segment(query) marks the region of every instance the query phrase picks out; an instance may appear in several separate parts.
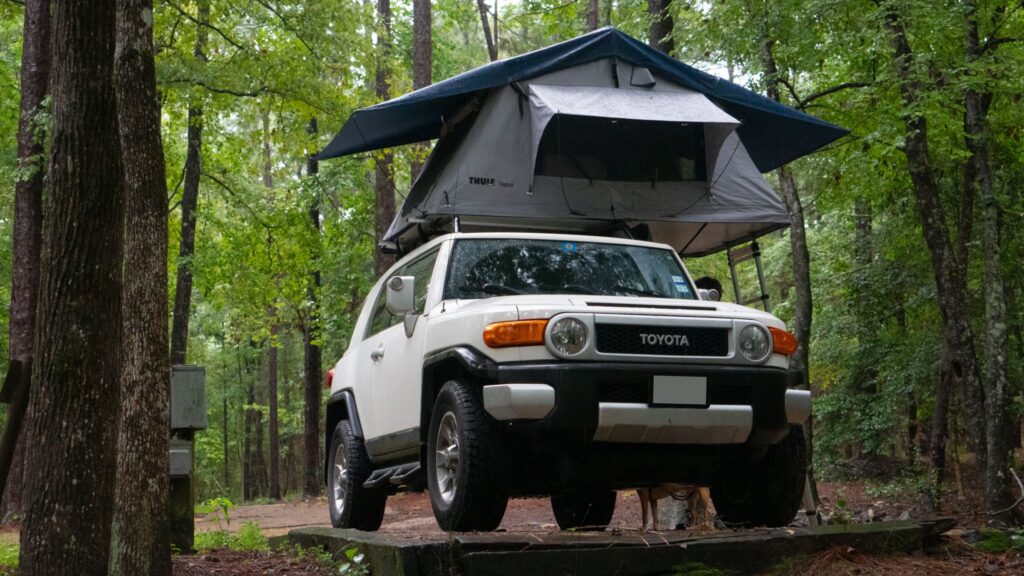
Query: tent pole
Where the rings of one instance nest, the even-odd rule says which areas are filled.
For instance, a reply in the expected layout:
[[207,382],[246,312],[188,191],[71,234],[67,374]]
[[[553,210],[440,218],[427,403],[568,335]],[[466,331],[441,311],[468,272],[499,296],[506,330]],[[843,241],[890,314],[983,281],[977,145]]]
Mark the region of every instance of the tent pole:
[[737,304],[742,304],[742,297],[740,289],[739,281],[736,269],[736,262],[733,257],[732,246],[727,249],[727,255],[734,291],[735,300]]
[[764,275],[761,257],[761,254],[757,240],[753,240],[751,244],[752,253],[754,260],[759,282],[761,301],[766,312],[771,312],[765,277]]

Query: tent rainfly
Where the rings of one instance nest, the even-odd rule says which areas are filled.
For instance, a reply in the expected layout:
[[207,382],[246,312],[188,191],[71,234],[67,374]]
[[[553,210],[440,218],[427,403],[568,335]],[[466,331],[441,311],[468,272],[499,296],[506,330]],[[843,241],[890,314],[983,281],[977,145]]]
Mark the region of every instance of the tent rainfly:
[[327,158],[434,138],[440,138],[384,239],[385,247],[401,250],[448,229],[457,216],[462,230],[510,228],[520,230],[608,233],[617,228],[645,223],[653,240],[668,243],[686,256],[717,251],[789,225],[788,213],[761,174],[843,136],[846,131],[677,62],[616,30],[607,28],[509,60],[493,63],[385,103],[355,113],[320,157]]

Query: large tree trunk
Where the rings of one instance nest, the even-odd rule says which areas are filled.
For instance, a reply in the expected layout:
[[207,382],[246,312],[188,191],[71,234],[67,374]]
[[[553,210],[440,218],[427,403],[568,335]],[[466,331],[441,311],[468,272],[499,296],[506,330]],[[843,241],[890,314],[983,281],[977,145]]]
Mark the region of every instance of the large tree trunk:
[[[374,184],[376,205],[375,218],[375,235],[377,243],[381,242],[395,215],[395,187],[393,173],[393,154],[388,150],[374,154],[375,164],[375,177]],[[378,101],[384,101],[390,99],[390,70],[389,63],[392,39],[391,22],[392,18],[390,0],[378,0],[377,5],[378,14],[377,47],[377,66],[375,78],[375,90]],[[383,253],[378,247],[375,251],[375,274],[381,276],[395,261],[394,255]]]
[[[303,436],[304,452],[304,467],[303,494],[305,498],[317,497],[320,493],[321,479],[319,474],[320,450],[320,410],[322,370],[322,350],[316,342],[319,313],[318,296],[320,285],[320,271],[315,267],[311,274],[310,283],[307,291],[309,307],[302,324],[303,337],[304,408],[303,412],[304,428]],[[321,234],[319,202],[315,199],[309,211],[310,222],[317,236]],[[318,173],[318,163],[311,153],[307,166],[308,177],[316,178]],[[310,123],[310,133],[315,135],[318,131],[315,117]]]
[[32,487],[21,532],[20,569],[25,576],[95,575],[107,573],[114,492],[121,343],[122,198],[120,153],[113,81],[115,6],[112,0],[56,1],[52,8],[52,122],[48,181],[42,237],[41,268],[33,380],[30,395],[26,442],[24,484]]
[[[188,112],[187,143],[184,180],[181,204],[181,227],[171,339],[171,364],[182,364],[186,363],[193,278],[191,261],[195,248],[196,217],[201,170],[201,153],[203,108],[197,104],[189,106]],[[208,35],[207,26],[197,25],[194,53],[195,57],[202,62],[206,61],[205,47]],[[197,10],[197,19],[201,22],[208,22],[210,17],[209,0],[199,0]]]
[[[413,72],[413,89],[416,90],[428,86],[432,83],[432,18],[431,3],[427,0],[413,0],[413,48],[412,52]],[[410,169],[411,181],[414,182],[422,170],[429,148],[425,145],[418,145],[414,147]]]
[[674,48],[673,29],[674,23],[669,8],[672,0],[648,0],[648,10],[651,20],[649,28],[649,45],[657,50],[670,55]]
[[47,92],[50,69],[50,8],[48,0],[26,0],[24,9],[20,108],[18,138],[18,162],[24,176],[16,182],[14,209],[12,268],[12,282],[9,323],[9,360],[21,363],[10,408],[6,420],[0,467],[0,487],[3,491],[1,522],[23,512],[22,500],[24,449],[21,418],[27,407],[34,343],[34,324],[38,296],[43,194],[45,164],[43,160],[44,142],[35,137],[34,122]]
[[124,266],[132,272],[123,278],[122,314],[124,343],[122,358],[121,405],[118,428],[117,479],[109,575],[150,574],[156,576],[171,576],[171,564],[168,513],[169,478],[168,474],[169,382],[167,309],[167,191],[154,58],[152,0],[118,0],[115,64],[115,90],[118,108],[121,150],[132,150],[122,159],[124,200]]
[[489,7],[484,0],[477,0],[477,5],[481,20],[483,36],[484,36],[487,49],[490,61],[493,62],[498,59],[498,52],[496,40],[496,33],[497,21],[495,21],[495,36],[492,36],[490,21],[490,11]]
[[920,87],[913,64],[914,58],[898,7],[893,4],[885,4],[884,25],[890,36],[893,51],[892,59],[904,107],[903,116],[906,126],[905,153],[925,242],[929,250],[936,283],[938,304],[943,322],[943,336],[950,355],[950,365],[958,386],[959,398],[964,413],[972,448],[979,463],[983,465],[987,460],[985,401],[981,385],[965,290],[956,278],[959,268],[943,217],[936,177],[930,162],[926,117],[919,112]]
[[597,30],[600,24],[599,21],[599,0],[589,0],[588,5],[586,24],[588,31],[592,31]]
[[[798,347],[792,361],[803,374],[805,388],[812,390],[809,370],[810,344],[813,310],[810,271],[810,259],[806,233],[804,211],[793,173],[786,166],[776,170],[779,178],[779,193],[787,209],[791,223],[790,232],[791,259],[796,298],[793,326]],[[761,54],[765,77],[767,97],[781,103],[781,98],[778,88],[780,81],[778,68],[773,51],[774,41],[765,27],[761,33]],[[820,508],[820,504],[813,464],[814,415],[803,425],[807,456],[807,484],[815,509]]]
[[[985,366],[985,389],[987,433],[986,505],[989,511],[1001,511],[994,518],[1004,521],[1012,520],[1011,497],[1009,490],[1010,443],[1011,423],[1009,411],[1009,386],[1007,370],[1008,339],[1006,298],[1001,265],[1000,217],[998,202],[994,194],[989,155],[989,132],[987,115],[991,95],[980,92],[971,86],[965,92],[965,127],[967,147],[971,154],[977,186],[982,207],[982,248],[984,268],[985,324],[985,347],[987,354]],[[967,0],[964,4],[967,37],[966,58],[968,64],[976,63],[982,56],[977,19],[977,7],[974,0]]]

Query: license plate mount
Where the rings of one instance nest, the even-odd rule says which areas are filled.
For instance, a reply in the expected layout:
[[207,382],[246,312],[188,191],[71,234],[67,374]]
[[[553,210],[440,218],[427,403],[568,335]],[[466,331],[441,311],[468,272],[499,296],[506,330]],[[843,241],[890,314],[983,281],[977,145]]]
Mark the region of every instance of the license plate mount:
[[652,405],[700,407],[707,407],[707,376],[700,376],[654,375],[652,381]]

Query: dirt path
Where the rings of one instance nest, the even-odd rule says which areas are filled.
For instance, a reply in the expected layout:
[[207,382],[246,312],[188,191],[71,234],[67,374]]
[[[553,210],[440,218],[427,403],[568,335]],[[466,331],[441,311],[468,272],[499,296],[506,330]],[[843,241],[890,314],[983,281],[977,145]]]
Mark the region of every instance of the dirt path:
[[[217,523],[214,515],[196,516],[196,532],[202,532],[221,529],[235,532],[246,522],[257,522],[267,536],[282,535],[295,528],[309,526],[330,526],[326,498],[319,498],[306,502],[286,502],[273,504],[240,506],[230,512],[230,523]],[[428,494],[400,493],[389,498],[381,531],[426,537],[443,535],[433,516]],[[544,530],[558,530],[547,499],[515,499],[510,501],[500,529],[512,532]],[[638,529],[640,524],[640,505],[635,492],[621,492],[611,527],[623,529]]]

